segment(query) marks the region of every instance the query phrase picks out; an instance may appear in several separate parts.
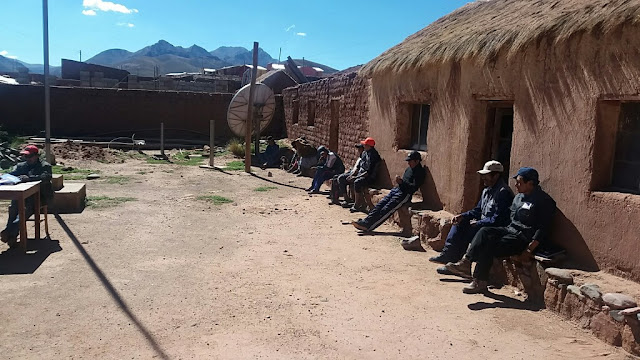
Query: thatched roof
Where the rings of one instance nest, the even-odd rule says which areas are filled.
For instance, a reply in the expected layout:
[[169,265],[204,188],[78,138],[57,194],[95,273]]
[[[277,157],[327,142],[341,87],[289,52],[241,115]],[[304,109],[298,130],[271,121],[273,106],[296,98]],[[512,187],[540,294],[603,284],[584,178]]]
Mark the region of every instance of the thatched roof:
[[360,74],[369,77],[386,73],[401,73],[411,69],[423,68],[430,64],[474,58],[484,62],[504,50],[509,55],[519,52],[529,45],[545,39],[559,42],[579,33],[592,31],[603,33],[609,32],[625,24],[635,24],[640,22],[640,0],[480,0],[466,5],[410,36],[401,43],[384,52],[361,69]]

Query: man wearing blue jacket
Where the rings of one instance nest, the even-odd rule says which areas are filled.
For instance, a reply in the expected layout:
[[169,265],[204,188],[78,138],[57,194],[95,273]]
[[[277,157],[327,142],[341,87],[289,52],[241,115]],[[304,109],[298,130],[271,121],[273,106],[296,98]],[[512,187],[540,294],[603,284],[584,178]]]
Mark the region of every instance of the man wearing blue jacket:
[[[500,162],[492,160],[485,163],[483,169],[477,171],[481,176],[485,188],[477,205],[474,209],[458,215],[453,218],[453,226],[448,234],[444,248],[439,256],[431,257],[429,261],[443,264],[460,261],[466,251],[469,244],[479,229],[489,226],[506,226],[509,222],[509,209],[514,196],[511,190],[502,178],[504,167]],[[438,273],[449,274],[444,267],[437,269]]]

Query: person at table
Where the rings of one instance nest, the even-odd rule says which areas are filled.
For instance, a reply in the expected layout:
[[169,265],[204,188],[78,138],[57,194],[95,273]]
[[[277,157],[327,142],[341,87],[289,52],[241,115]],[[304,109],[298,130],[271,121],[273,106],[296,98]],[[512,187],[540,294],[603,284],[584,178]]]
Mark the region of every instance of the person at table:
[[[18,163],[15,168],[10,174],[19,178],[23,182],[41,181],[40,189],[41,203],[43,206],[53,196],[52,185],[51,187],[52,170],[51,165],[44,160],[40,159],[38,146],[32,145],[28,145],[19,153],[24,157],[25,161]],[[8,243],[10,247],[15,246],[19,232],[19,226],[20,222],[18,210],[18,203],[14,199],[9,206],[9,214],[6,228],[0,232],[0,241]],[[34,212],[34,201],[33,197],[28,197],[25,202],[25,215],[28,219]]]

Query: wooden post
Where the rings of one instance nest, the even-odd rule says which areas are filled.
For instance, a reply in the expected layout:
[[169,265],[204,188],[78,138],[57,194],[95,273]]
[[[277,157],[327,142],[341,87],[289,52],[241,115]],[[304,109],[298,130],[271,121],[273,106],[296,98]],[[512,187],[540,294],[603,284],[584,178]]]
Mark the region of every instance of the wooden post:
[[260,145],[260,124],[262,116],[261,115],[260,110],[262,110],[262,107],[255,107],[255,104],[254,106],[254,127],[255,131],[254,148],[254,153],[256,157],[259,155],[260,151],[259,147]]
[[160,147],[161,155],[164,159],[165,156],[164,141],[164,124],[165,123],[161,122],[160,137]]
[[214,167],[214,129],[215,122],[214,120],[210,120],[210,148],[209,165],[210,167]]
[[251,81],[249,98],[249,102],[247,112],[248,118],[246,122],[245,143],[245,172],[250,173],[251,171],[251,139],[253,123],[254,113],[254,108],[255,86],[257,74],[258,52],[258,42],[254,42],[253,51],[253,64]]

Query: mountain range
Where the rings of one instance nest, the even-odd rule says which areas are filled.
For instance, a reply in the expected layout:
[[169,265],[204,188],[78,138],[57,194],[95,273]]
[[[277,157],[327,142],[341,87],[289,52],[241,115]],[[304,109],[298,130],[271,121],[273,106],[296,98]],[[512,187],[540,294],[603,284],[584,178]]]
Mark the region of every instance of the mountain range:
[[[155,69],[161,74],[180,72],[198,72],[203,68],[219,68],[227,66],[248,64],[252,63],[252,52],[244,47],[236,47],[222,46],[210,52],[195,44],[189,47],[175,46],[164,40],[160,41],[135,52],[119,49],[112,49],[104,51],[87,60],[88,63],[119,68],[141,76],[153,76]],[[258,54],[258,64],[263,67],[270,63],[275,63],[279,61],[259,47]],[[308,62],[308,65],[322,67],[328,74],[338,71],[332,68],[316,63]]]
[[[189,47],[175,46],[164,40],[160,40],[156,43],[134,52],[122,49],[111,49],[101,52],[84,62],[128,70],[131,74],[142,76],[152,76],[156,73],[161,74],[180,72],[199,72],[203,68],[219,68],[227,66],[248,64],[252,64],[252,51],[242,47],[222,46],[210,52],[195,44]],[[33,65],[0,56],[0,71],[13,72],[25,67],[32,73],[43,73],[43,65]],[[293,59],[299,65],[313,66],[322,68],[327,75],[339,71],[319,63],[307,60]],[[258,53],[258,62],[259,66],[265,66],[269,63],[279,62],[260,47]],[[51,74],[60,76],[60,67],[50,67]]]

